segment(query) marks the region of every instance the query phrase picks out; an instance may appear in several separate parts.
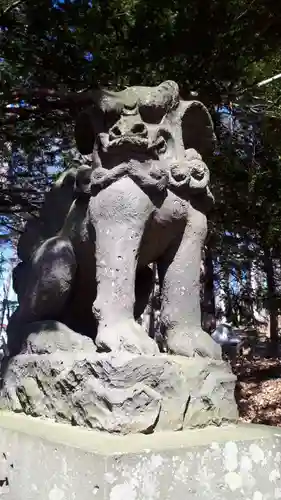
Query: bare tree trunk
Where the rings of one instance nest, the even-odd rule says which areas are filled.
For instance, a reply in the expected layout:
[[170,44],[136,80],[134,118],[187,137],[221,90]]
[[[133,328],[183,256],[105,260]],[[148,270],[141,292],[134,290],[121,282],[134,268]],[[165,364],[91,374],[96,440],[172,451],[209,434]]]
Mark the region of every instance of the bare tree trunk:
[[229,282],[230,278],[230,274],[228,266],[222,265],[221,272],[221,287],[223,291],[224,295],[223,299],[224,303],[224,317],[226,322],[231,323],[233,318],[233,306],[231,294],[230,289],[230,284]]
[[279,341],[278,334],[278,311],[276,299],[276,285],[274,272],[274,268],[270,249],[264,246],[264,268],[266,275],[267,283],[268,305],[269,314],[270,320],[270,351],[273,356],[278,356],[278,345]]
[[243,270],[245,274],[245,284],[240,298],[241,300],[241,306],[242,315],[241,322],[247,326],[253,325],[254,317],[253,299],[252,280],[252,263],[249,257],[244,263]]

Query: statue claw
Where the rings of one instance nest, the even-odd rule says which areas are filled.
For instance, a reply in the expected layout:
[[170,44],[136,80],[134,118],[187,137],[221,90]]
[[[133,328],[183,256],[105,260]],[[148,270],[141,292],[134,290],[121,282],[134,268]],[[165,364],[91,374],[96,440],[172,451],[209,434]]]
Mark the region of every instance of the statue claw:
[[202,330],[197,330],[199,331],[186,333],[180,332],[172,332],[168,335],[167,340],[168,351],[172,354],[184,356],[189,357],[193,357],[197,356],[220,360],[222,359],[221,349],[219,345],[215,343],[211,337],[207,333]]
[[133,354],[144,355],[155,355],[159,354],[159,350],[155,341],[149,337],[145,330],[137,323],[133,320],[125,320],[113,326],[107,327],[102,327],[96,338],[95,342],[98,350],[107,352],[110,351],[114,352],[119,351],[126,351]]

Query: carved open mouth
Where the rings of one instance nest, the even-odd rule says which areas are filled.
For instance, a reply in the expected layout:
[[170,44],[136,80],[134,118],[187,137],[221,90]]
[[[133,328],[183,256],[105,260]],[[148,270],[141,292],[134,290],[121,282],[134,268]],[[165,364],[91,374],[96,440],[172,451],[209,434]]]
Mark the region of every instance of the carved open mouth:
[[100,138],[100,143],[101,149],[105,152],[112,152],[117,150],[115,149],[126,148],[132,150],[144,151],[157,157],[161,154],[165,153],[167,149],[167,145],[166,141],[164,137],[160,136],[151,144],[148,138],[136,136],[129,135],[125,136],[119,137],[110,141],[106,137]]
[[124,146],[128,147],[129,148],[135,148],[148,149],[149,142],[147,138],[140,137],[136,136],[122,136],[122,137],[109,141],[107,146],[107,150],[114,148],[118,148]]

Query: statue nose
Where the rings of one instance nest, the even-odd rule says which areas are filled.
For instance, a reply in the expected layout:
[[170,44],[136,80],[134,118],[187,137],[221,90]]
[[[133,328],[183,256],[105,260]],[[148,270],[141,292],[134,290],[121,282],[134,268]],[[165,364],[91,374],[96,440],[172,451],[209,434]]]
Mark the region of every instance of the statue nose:
[[109,139],[112,140],[119,138],[123,136],[136,136],[145,138],[148,136],[148,132],[147,128],[144,123],[140,122],[136,122],[132,124],[116,124],[110,129],[109,134]]

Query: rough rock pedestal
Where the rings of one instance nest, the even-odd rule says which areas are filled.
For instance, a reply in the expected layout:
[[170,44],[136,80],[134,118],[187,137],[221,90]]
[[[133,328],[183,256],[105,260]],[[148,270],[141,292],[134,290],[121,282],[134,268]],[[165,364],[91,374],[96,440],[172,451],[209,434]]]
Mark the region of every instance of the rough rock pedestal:
[[[226,363],[220,360],[211,360],[207,358],[189,358],[160,354],[156,356],[131,354],[127,352],[111,353],[98,353],[91,349],[91,340],[69,331],[61,325],[61,333],[58,328],[49,329],[47,336],[43,334],[30,335],[26,344],[26,352],[16,356],[9,362],[3,384],[0,402],[0,408],[35,416],[49,418],[59,422],[66,422],[70,424],[89,427],[96,430],[124,434],[141,432],[146,433],[167,430],[179,430],[214,425],[218,426],[237,420],[237,410],[234,398],[235,377]],[[63,350],[68,336],[68,347],[72,341],[72,351]],[[56,350],[52,352],[52,339],[56,344]]]

